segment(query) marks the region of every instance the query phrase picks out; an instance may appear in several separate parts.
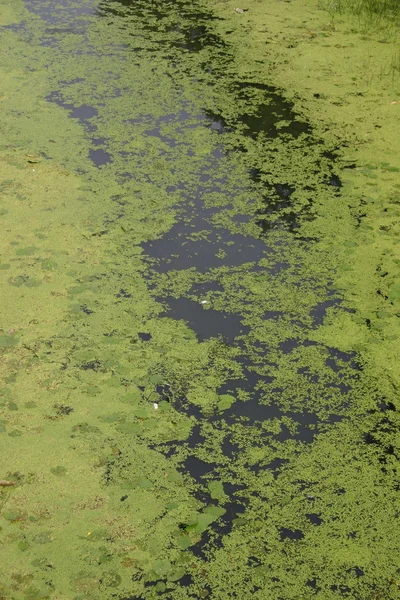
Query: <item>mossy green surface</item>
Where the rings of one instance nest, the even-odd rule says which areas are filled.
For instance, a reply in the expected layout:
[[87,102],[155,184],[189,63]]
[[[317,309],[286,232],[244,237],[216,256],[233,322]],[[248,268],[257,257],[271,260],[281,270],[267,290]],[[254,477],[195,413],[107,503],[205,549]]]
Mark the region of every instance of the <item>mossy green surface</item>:
[[2,119],[0,149],[0,273],[1,301],[0,478],[16,484],[0,487],[0,597],[5,600],[68,599],[294,598],[396,599],[400,595],[398,505],[399,452],[398,287],[398,171],[393,159],[378,155],[348,171],[355,145],[337,149],[339,134],[326,133],[318,118],[282,96],[264,71],[257,72],[254,47],[240,47],[247,30],[234,30],[233,19],[250,18],[231,9],[229,15],[211,18],[206,5],[89,0],[39,3],[25,0],[25,10],[5,1],[0,43]]

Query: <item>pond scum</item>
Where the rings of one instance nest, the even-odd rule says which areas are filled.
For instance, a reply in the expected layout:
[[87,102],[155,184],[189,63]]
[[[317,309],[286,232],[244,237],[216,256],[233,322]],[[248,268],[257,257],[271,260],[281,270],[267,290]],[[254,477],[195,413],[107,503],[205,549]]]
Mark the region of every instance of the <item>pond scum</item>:
[[0,182],[1,374],[0,399],[0,598],[5,600],[162,599],[396,599],[400,597],[399,462],[399,205],[400,201],[398,101],[400,86],[384,68],[394,45],[381,43],[382,31],[365,35],[349,17],[331,17],[312,0],[290,3],[249,1],[242,9],[229,2],[94,0],[5,1],[0,4],[1,100]]

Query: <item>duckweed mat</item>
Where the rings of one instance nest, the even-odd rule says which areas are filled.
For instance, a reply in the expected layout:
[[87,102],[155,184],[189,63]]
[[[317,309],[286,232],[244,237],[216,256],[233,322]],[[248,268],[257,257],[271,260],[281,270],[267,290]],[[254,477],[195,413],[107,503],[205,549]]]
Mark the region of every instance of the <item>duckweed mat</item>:
[[205,3],[113,0],[26,0],[0,4],[1,99],[0,182],[1,379],[0,396],[0,598],[6,600],[55,600],[248,599],[353,598],[371,600],[399,598],[399,502],[398,321],[400,301],[398,243],[399,167],[389,162],[358,166],[306,113],[272,80],[244,67],[229,33],[231,19],[211,12]]

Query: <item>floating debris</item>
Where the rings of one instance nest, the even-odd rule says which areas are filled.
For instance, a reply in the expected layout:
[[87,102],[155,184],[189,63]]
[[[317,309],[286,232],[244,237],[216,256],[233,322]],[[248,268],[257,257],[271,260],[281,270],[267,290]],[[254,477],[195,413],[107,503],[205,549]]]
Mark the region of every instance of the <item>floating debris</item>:
[[30,154],[26,154],[27,160],[27,162],[33,164],[38,163],[41,161],[41,157],[37,155]]

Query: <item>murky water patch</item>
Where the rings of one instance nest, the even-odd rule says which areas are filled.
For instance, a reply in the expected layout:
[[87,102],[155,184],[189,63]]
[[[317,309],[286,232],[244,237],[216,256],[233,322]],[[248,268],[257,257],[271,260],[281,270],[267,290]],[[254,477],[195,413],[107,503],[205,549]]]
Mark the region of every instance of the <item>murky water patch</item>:
[[34,0],[26,0],[25,4],[29,11],[38,16],[43,20],[50,23],[57,28],[55,33],[60,34],[64,34],[70,31],[66,26],[69,24],[74,32],[80,25],[81,20],[86,27],[87,23],[87,18],[95,15],[95,4],[92,0],[87,0],[83,2],[72,2],[68,0],[47,0],[39,3]]
[[157,268],[162,274],[172,270],[178,270],[192,268],[201,273],[211,269],[218,268],[222,265],[232,267],[239,266],[245,263],[256,263],[262,258],[265,251],[265,245],[261,242],[254,238],[240,234],[233,234],[225,229],[214,227],[200,216],[186,223],[184,218],[172,228],[166,237],[159,241],[148,242],[144,247],[144,251],[153,258],[157,260]]
[[206,312],[201,303],[196,303],[190,300],[183,298],[175,299],[171,298],[162,300],[168,304],[169,310],[164,314],[177,319],[181,319],[188,323],[191,329],[196,332],[200,341],[214,337],[220,336],[228,343],[232,343],[237,336],[245,334],[249,329],[240,324],[240,319],[235,315],[230,315],[209,309]]
[[83,104],[79,106],[73,106],[75,105],[63,102],[62,98],[58,92],[54,92],[45,99],[50,102],[55,102],[59,106],[69,111],[71,118],[76,119],[90,131],[95,131],[95,126],[91,125],[89,121],[98,115],[98,110],[93,106]]
[[235,119],[230,122],[220,115],[207,111],[207,115],[212,121],[212,128],[219,133],[227,132],[239,129],[242,134],[255,139],[260,135],[268,137],[274,137],[287,134],[294,138],[311,133],[310,126],[297,118],[293,111],[293,104],[286,102],[273,86],[249,81],[242,81],[238,83],[232,83],[232,90],[237,99],[236,109],[238,114]]

